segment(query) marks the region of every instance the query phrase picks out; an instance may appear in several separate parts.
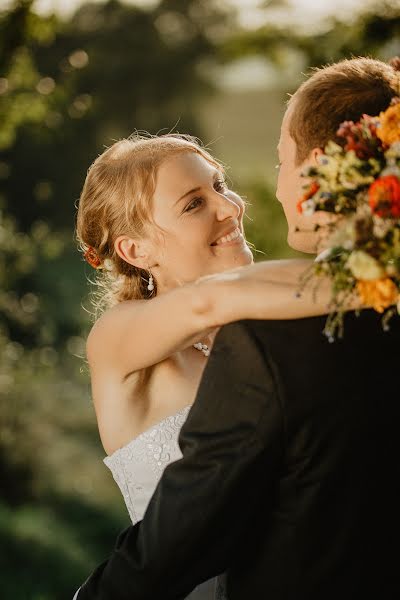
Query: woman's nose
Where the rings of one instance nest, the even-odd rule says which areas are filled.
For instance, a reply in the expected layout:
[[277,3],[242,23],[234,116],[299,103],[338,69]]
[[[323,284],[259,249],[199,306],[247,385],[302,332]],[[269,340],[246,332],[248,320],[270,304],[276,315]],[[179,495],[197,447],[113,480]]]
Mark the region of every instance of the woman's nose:
[[216,193],[216,209],[217,219],[222,221],[228,218],[233,218],[238,219],[240,215],[240,208],[237,202],[220,193]]

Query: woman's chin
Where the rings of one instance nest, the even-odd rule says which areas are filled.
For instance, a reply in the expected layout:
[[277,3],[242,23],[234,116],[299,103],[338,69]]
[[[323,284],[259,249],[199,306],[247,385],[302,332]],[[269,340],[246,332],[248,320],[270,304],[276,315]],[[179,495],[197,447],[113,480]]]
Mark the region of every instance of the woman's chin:
[[254,258],[252,253],[250,249],[246,245],[241,251],[234,254],[226,260],[224,262],[225,266],[223,270],[237,267],[244,266],[254,263]]
[[254,258],[252,253],[250,249],[248,249],[248,253],[247,251],[242,258],[242,260],[240,266],[243,266],[251,264],[254,262]]

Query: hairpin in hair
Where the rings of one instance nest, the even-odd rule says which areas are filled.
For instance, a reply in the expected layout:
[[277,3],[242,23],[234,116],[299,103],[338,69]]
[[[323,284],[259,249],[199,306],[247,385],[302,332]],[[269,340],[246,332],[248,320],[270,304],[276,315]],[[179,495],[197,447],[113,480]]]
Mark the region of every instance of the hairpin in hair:
[[85,260],[94,268],[97,269],[102,268],[102,262],[96,251],[92,246],[88,246],[87,250],[85,251],[84,256]]

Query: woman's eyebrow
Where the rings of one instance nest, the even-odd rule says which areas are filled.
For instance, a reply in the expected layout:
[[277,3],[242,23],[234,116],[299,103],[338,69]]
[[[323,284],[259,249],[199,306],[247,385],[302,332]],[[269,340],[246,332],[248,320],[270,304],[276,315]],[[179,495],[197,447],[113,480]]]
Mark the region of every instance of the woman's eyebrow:
[[201,186],[199,186],[190,190],[184,194],[176,201],[174,205],[175,205],[182,200],[187,196],[191,194],[200,190],[201,188]]
[[[197,192],[201,189],[201,185],[196,187],[184,193],[174,204],[174,206],[177,204],[187,196],[195,192]],[[218,177],[222,175],[221,171],[215,170],[212,175],[213,181],[216,181]]]

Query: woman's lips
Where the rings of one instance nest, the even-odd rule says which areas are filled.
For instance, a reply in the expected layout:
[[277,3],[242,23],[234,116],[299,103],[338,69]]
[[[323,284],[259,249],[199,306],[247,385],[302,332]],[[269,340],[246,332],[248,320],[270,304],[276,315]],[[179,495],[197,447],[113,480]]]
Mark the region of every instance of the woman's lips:
[[214,242],[210,245],[213,246],[224,246],[243,241],[244,239],[239,227],[237,227],[227,234],[219,238]]

